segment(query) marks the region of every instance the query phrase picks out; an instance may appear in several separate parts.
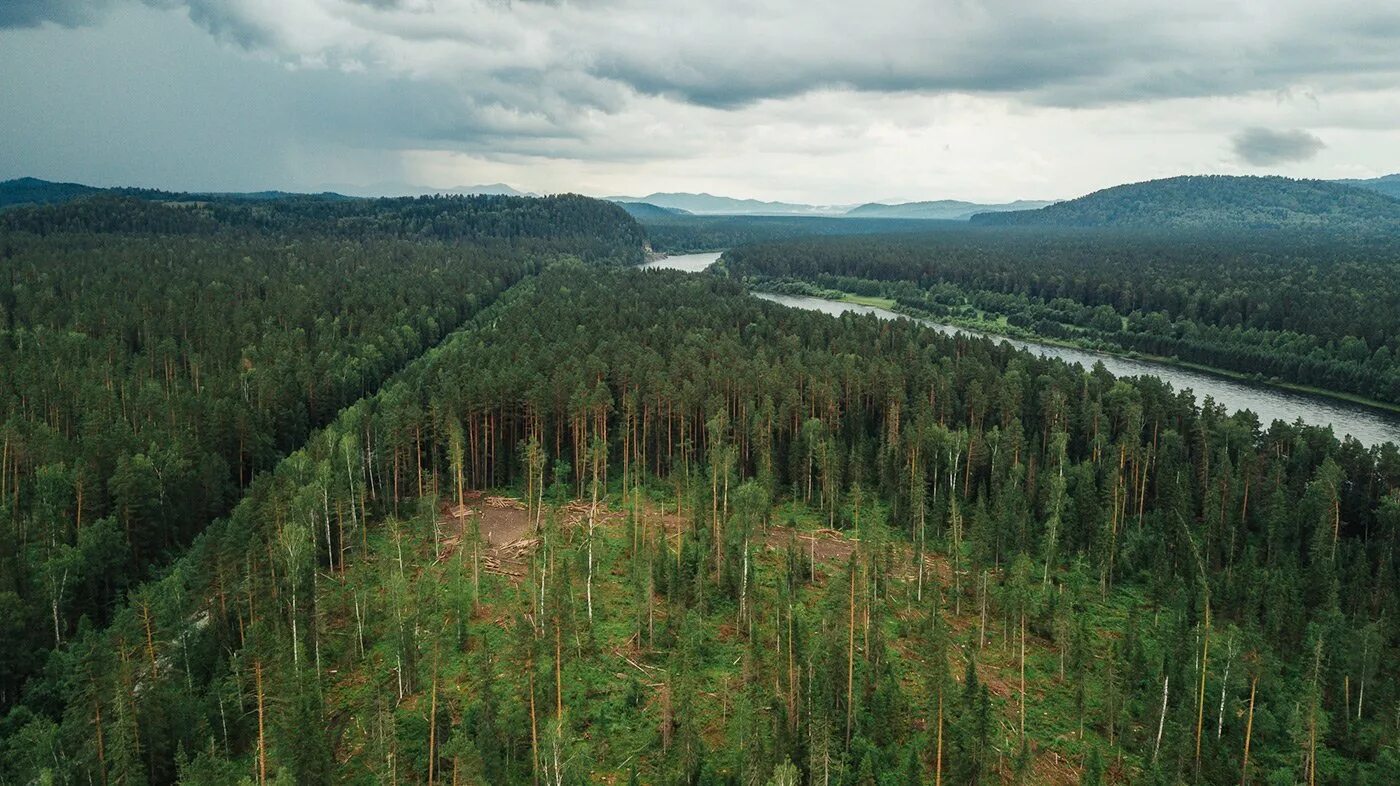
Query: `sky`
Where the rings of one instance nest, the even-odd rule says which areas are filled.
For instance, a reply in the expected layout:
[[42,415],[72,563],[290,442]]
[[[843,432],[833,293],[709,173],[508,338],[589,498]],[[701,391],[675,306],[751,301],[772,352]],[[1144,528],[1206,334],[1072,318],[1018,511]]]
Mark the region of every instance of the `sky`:
[[0,179],[29,175],[54,180],[186,190],[332,190],[368,194],[502,182],[527,191],[609,195],[680,191],[824,204],[954,198],[985,202],[1069,198],[1106,186],[1182,174],[1269,174],[1325,178],[1371,177],[1400,171],[1400,3],[1350,0],[1178,0],[1168,3],[1133,0],[715,0],[680,3],[664,0],[0,0]]

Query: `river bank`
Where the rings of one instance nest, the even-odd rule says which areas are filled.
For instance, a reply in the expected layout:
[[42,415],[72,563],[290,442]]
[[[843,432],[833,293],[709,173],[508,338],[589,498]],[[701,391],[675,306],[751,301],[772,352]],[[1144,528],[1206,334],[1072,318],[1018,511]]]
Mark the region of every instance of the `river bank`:
[[[1220,370],[1200,368],[1171,358],[1159,359],[1108,352],[1067,342],[1059,343],[1035,337],[1023,337],[961,324],[945,319],[933,320],[887,308],[885,299],[857,296],[840,300],[803,295],[778,294],[753,291],[755,296],[781,304],[836,315],[849,311],[893,319],[911,319],[946,334],[959,333],[1001,341],[1042,356],[1054,357],[1089,368],[1099,363],[1117,377],[1156,376],[1172,384],[1178,390],[1190,389],[1200,400],[1209,397],[1230,411],[1251,410],[1265,427],[1275,419],[1291,423],[1298,419],[1311,425],[1330,426],[1338,436],[1350,435],[1367,446],[1390,442],[1400,443],[1400,411],[1333,393],[1271,383]],[[642,268],[703,272],[719,258],[720,253],[677,255],[645,263]]]

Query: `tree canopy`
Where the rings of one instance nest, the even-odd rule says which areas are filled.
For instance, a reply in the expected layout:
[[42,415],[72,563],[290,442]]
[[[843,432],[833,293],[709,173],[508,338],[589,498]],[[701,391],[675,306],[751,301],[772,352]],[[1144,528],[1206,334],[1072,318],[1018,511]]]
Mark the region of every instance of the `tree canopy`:
[[1400,246],[1393,237],[1340,238],[1321,233],[1177,232],[1112,229],[950,229],[916,235],[797,239],[738,247],[724,256],[729,271],[770,286],[796,281],[845,292],[889,298],[911,313],[936,319],[959,318],[999,331],[1084,343],[1113,351],[1133,351],[1400,404],[1400,275]]
[[609,777],[656,783],[980,783],[1064,779],[1231,783],[1284,779],[1388,783],[1395,775],[1396,538],[1400,538],[1400,452],[1393,444],[1368,449],[1319,429],[1227,415],[1149,378],[1126,380],[908,323],[795,311],[754,299],[722,277],[590,268],[566,262],[520,283],[256,480],[228,518],[209,527],[162,579],[136,588],[105,630],[86,629],[58,654],[5,724],[5,771],[18,778],[173,780],[580,782]]

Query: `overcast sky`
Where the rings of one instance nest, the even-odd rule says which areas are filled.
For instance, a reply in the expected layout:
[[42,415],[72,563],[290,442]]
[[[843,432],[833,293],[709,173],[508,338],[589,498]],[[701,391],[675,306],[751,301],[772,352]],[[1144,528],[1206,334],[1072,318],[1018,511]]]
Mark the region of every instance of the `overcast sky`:
[[1135,0],[691,0],[0,0],[0,179],[25,175],[92,183],[194,190],[374,190],[398,183],[440,188],[497,181],[537,192],[573,191],[598,195],[685,191],[824,203],[952,198],[983,201],[1072,197],[1107,185],[1186,173],[1279,174],[1301,177],[1370,177],[1400,169],[1400,3],[1371,0],[1177,0],[1168,4]]

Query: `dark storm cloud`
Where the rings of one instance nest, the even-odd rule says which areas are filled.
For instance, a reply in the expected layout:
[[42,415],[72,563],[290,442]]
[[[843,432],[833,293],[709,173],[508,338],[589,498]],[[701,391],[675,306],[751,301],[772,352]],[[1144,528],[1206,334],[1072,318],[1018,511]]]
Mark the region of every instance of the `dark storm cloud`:
[[[1126,98],[1140,90],[1135,75],[1159,53],[1169,53],[1171,44],[1156,28],[1138,26],[1130,33],[1111,22],[1058,18],[1029,4],[1005,18],[992,18],[960,2],[931,5],[923,12],[913,8],[873,26],[854,17],[824,25],[800,14],[737,23],[730,34],[694,35],[679,39],[644,39],[627,46],[600,51],[589,67],[590,73],[624,82],[640,92],[668,96],[703,105],[727,108],[831,87],[871,92],[1017,93],[1050,104]],[[1130,34],[1138,39],[1138,46],[1124,45]]]
[[1304,130],[1275,130],[1259,127],[1244,129],[1232,138],[1233,151],[1240,160],[1250,165],[1267,166],[1305,161],[1314,157],[1326,146],[1320,138]]
[[1285,0],[1265,8],[1187,0],[1163,15],[1158,3],[1129,0],[1112,4],[1040,0],[918,3],[884,0],[845,4],[803,4],[778,1],[750,7],[689,6],[671,16],[656,14],[653,28],[616,21],[612,27],[630,33],[613,46],[601,35],[589,48],[586,67],[592,74],[626,83],[641,92],[717,107],[734,107],[832,86],[870,92],[952,92],[1013,94],[1032,104],[1073,107],[1185,97],[1233,95],[1317,79],[1338,82],[1400,72],[1400,45],[1387,31],[1400,26],[1400,7],[1342,1],[1323,13],[1312,3]]
[[174,0],[166,4],[185,7],[191,20],[208,31],[217,38],[250,49],[272,46],[276,38],[269,27],[255,16],[240,10],[238,4],[224,0]]
[[[430,3],[402,0],[140,0],[151,6],[183,8],[192,21],[221,40],[295,64],[409,71],[415,76],[524,87],[521,102],[548,93],[561,74],[609,82],[636,92],[709,107],[732,108],[833,87],[875,93],[985,93],[1012,95],[1030,104],[1072,107],[1277,90],[1299,82],[1358,83],[1400,76],[1400,5],[1340,0],[1323,8],[1310,0],[1280,0],[1267,6],[1183,0],[1167,15],[1154,0],[1124,0],[1110,4],[1080,0],[866,0],[860,3],[789,0],[674,3],[651,0],[442,0]],[[12,0],[0,8],[0,25],[90,23],[109,5],[139,0]],[[412,49],[424,42],[434,45],[422,53]]]
[[103,0],[3,0],[0,4],[0,28],[13,28],[32,27],[47,23],[52,23],[69,27],[91,23],[98,17],[108,3]]

